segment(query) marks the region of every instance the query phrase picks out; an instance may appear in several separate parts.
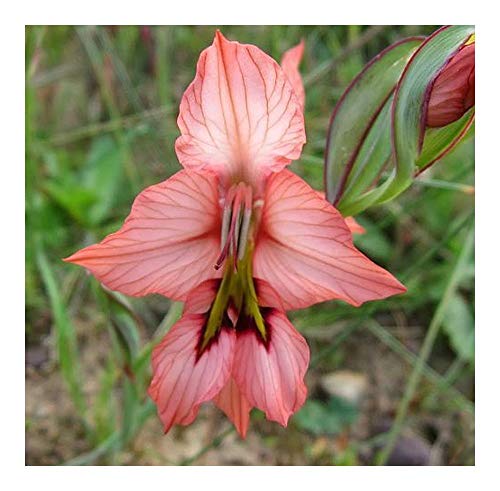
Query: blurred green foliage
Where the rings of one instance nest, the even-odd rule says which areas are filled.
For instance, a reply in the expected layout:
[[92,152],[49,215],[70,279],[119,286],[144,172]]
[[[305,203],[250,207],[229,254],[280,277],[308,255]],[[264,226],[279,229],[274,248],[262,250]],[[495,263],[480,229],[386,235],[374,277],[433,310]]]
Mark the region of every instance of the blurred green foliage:
[[[215,27],[149,27],[129,26],[101,27],[35,26],[26,28],[26,343],[29,348],[48,336],[55,342],[58,367],[84,429],[88,452],[69,463],[113,463],[116,453],[129,445],[155,408],[146,395],[151,349],[180,314],[181,307],[157,296],[131,300],[106,290],[77,267],[62,262],[62,258],[116,230],[127,215],[134,197],[146,186],[164,180],[180,168],[173,148],[178,132],[175,120],[181,95],[193,77],[199,52],[211,43]],[[426,173],[399,199],[372,209],[357,217],[368,233],[356,238],[357,245],[368,255],[395,274],[408,288],[408,294],[357,309],[335,301],[291,313],[291,319],[311,343],[314,371],[320,374],[339,368],[345,359],[344,342],[371,318],[386,326],[421,325],[424,332],[441,298],[468,229],[473,227],[474,146],[472,137]],[[391,43],[406,36],[431,33],[436,26],[219,26],[228,38],[255,44],[279,61],[282,53],[303,38],[307,47],[301,69],[306,87],[306,126],[308,142],[300,159],[291,167],[317,189],[323,188],[323,157],[327,127],[331,111],[343,90],[369,59]],[[466,363],[448,377],[429,379],[449,387],[473,374],[474,265],[471,261],[447,307],[438,351],[447,353],[446,360],[461,359]],[[313,397],[291,424],[317,435],[345,431],[354,420],[354,413],[334,401],[326,404]],[[82,361],[82,331],[106,333],[105,359],[94,369],[97,388],[91,398],[84,388]],[[355,447],[349,448],[328,462],[347,465],[357,462]],[[314,331],[333,324],[341,327],[333,341],[314,337]],[[429,410],[441,413],[448,393],[444,390]],[[465,409],[473,394],[461,395]]]
[[294,420],[298,426],[314,434],[325,435],[334,435],[339,433],[350,425],[355,422],[358,416],[358,411],[357,407],[341,398],[333,396],[325,403],[312,399],[308,400],[297,414]]

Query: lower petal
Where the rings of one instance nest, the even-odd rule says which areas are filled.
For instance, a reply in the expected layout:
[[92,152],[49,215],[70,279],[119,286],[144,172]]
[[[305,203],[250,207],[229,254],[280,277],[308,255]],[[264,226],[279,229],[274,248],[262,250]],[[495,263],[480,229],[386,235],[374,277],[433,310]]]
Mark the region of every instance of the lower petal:
[[303,380],[309,363],[310,355],[308,346],[304,338],[296,331],[283,312],[271,308],[264,316],[268,335],[268,342],[264,343],[257,331],[253,329],[246,329],[237,333],[237,337],[233,370],[233,376],[241,391],[251,405],[263,410],[269,420],[277,421],[281,425],[286,426],[290,415],[297,411],[303,404],[306,398],[307,390]]
[[207,316],[198,314],[185,314],[171,329],[160,344],[154,348],[152,357],[153,377],[148,392],[156,404],[159,416],[167,433],[173,424],[189,425],[195,418],[201,404],[214,398],[228,382],[232,368],[234,353],[235,335],[233,330],[223,328],[206,349],[198,357],[198,348]]
[[233,378],[231,377],[219,394],[214,398],[214,402],[227,416],[235,426],[238,432],[242,438],[245,438],[248,428],[249,423],[251,406],[246,398],[241,392]]

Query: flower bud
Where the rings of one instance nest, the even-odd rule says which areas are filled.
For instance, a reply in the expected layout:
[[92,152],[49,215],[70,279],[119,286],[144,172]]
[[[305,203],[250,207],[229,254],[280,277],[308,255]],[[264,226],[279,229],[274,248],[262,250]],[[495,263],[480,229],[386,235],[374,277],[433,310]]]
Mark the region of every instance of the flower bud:
[[475,42],[463,46],[443,67],[431,86],[428,103],[426,123],[427,127],[440,127],[445,126],[461,118],[475,103]]

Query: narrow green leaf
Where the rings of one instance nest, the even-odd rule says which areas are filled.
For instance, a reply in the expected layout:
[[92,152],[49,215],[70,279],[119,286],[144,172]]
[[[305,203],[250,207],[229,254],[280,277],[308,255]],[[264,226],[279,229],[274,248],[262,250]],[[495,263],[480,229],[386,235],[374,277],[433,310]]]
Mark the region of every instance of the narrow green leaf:
[[94,291],[102,309],[107,313],[109,320],[108,327],[117,364],[119,365],[121,370],[131,371],[134,361],[139,349],[140,339],[139,326],[143,324],[139,316],[134,312],[129,304],[127,299],[120,294],[106,289],[96,282],[93,282]]
[[52,268],[46,257],[44,252],[39,245],[36,252],[37,264],[43,281],[49,297],[52,311],[54,315],[54,322],[58,359],[61,368],[61,372],[68,389],[73,402],[82,418],[84,418],[87,411],[86,403],[82,389],[82,384],[80,378],[80,367],[75,330],[68,315],[66,306],[58,287],[58,283]]
[[[339,200],[336,206],[344,216],[356,215],[377,201],[389,184],[390,178],[395,174],[389,174],[384,181],[380,178],[384,169],[392,166],[391,155],[390,112],[392,100],[392,95],[387,101],[367,135],[357,156],[347,179],[345,190]],[[373,187],[376,182],[377,186]]]
[[183,309],[183,303],[179,302],[173,302],[171,305],[167,313],[162,321],[159,325],[152,340],[143,347],[136,357],[132,369],[135,374],[142,374],[149,365],[152,352],[155,345],[161,341],[161,340],[181,316]]
[[416,162],[418,169],[418,174],[435,162],[445,156],[461,141],[465,134],[469,131],[473,124],[475,111],[472,109],[458,120],[446,126],[439,128],[428,128],[425,133],[425,138],[421,152]]
[[468,304],[460,294],[455,293],[449,302],[443,321],[443,329],[449,337],[451,345],[459,357],[468,362],[474,362],[474,356],[475,345],[474,336],[474,319]]
[[93,408],[95,426],[96,442],[100,443],[107,439],[115,431],[116,425],[116,418],[117,410],[113,392],[118,373],[114,364],[109,357],[107,363],[100,379],[100,387]]
[[339,201],[356,158],[360,151],[362,144],[393,91],[398,80],[410,56],[422,42],[424,38],[416,37],[403,40],[390,46],[370,61],[348,87],[338,102],[332,114],[327,140],[327,146],[325,158],[325,187],[328,200],[335,204]]

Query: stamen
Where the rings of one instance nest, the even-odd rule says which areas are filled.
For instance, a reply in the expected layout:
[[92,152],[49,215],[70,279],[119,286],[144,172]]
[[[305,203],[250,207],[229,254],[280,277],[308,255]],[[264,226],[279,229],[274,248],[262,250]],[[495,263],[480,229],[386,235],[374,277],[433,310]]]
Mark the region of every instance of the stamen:
[[241,233],[239,242],[238,247],[238,260],[242,260],[245,254],[246,250],[246,246],[251,222],[252,212],[252,190],[248,187],[245,191],[245,208],[242,222],[241,227]]
[[224,204],[223,217],[221,229],[221,252],[224,248],[228,237],[231,218],[232,207],[232,203],[234,199],[235,192],[235,188],[233,185],[229,190],[226,196]]
[[233,205],[232,221],[231,225],[230,242],[230,256],[232,256],[234,269],[236,270],[237,266],[237,252],[242,210],[241,208],[243,203],[243,195],[245,191],[245,186],[243,183],[239,183],[236,190],[236,193]]
[[225,199],[222,222],[221,233],[221,252],[214,266],[216,270],[220,269],[227,257],[232,256],[235,270],[237,266],[237,261],[243,258],[245,251],[251,222],[252,208],[252,189],[243,182],[233,186],[229,189]]

